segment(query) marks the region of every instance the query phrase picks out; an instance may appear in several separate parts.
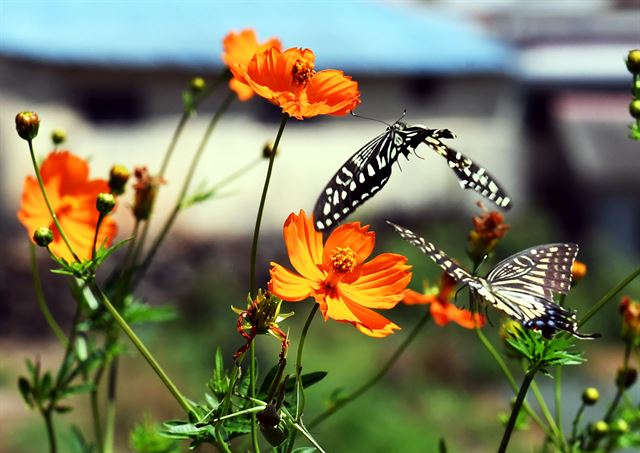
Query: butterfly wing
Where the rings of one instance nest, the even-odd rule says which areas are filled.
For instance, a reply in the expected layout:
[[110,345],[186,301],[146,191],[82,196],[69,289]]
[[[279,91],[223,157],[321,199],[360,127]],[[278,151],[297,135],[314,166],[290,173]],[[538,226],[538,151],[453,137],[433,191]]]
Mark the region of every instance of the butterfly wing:
[[402,123],[397,122],[381,134],[360,148],[335,174],[323,190],[314,207],[315,226],[318,231],[337,224],[361,204],[380,190],[387,182],[391,174],[392,166],[397,160],[400,154],[407,155],[415,149],[424,139],[429,131],[421,127],[408,127]]
[[525,250],[502,261],[487,275],[491,295],[495,300],[489,302],[498,309],[520,322],[524,327],[540,330],[545,338],[550,338],[559,330],[567,331],[580,338],[593,338],[598,335],[586,335],[578,332],[574,313],[556,304],[553,299],[554,293],[568,294],[571,284],[571,268],[578,251],[578,244],[564,243],[542,245]]
[[484,168],[476,164],[472,160],[461,153],[450,148],[441,141],[445,139],[455,138],[455,135],[447,129],[436,129],[424,139],[424,143],[437,153],[445,158],[449,166],[453,171],[459,180],[460,186],[464,189],[469,189],[473,190],[502,208],[507,210],[512,207],[512,203],[506,192],[493,176]]
[[440,250],[433,244],[418,236],[410,230],[395,224],[389,221],[387,223],[392,226],[401,237],[412,245],[416,247],[428,256],[448,274],[456,280],[457,282],[474,286],[478,285],[478,280],[465,270],[456,264],[453,260]]

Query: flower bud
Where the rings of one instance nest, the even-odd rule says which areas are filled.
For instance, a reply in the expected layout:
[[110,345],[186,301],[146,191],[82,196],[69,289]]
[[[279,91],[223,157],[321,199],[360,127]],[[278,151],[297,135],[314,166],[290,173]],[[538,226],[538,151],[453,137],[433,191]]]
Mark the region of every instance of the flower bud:
[[609,425],[603,420],[599,420],[601,421],[596,422],[591,425],[590,429],[594,436],[599,438],[602,437],[607,434],[609,430]]
[[265,409],[256,414],[257,421],[261,424],[259,425],[270,428],[277,426],[280,422],[281,418],[279,415],[275,405],[271,404],[268,404]]
[[502,214],[496,211],[489,211],[481,205],[485,212],[481,215],[472,218],[473,228],[469,233],[468,242],[468,253],[474,263],[478,263],[482,261],[486,255],[490,253],[496,246],[499,240],[506,234],[510,227],[504,222],[504,218]]
[[121,165],[115,165],[110,169],[109,185],[111,192],[116,195],[120,195],[124,193],[126,184],[130,176],[130,172],[125,166]]
[[115,197],[110,193],[100,193],[97,198],[96,203],[96,207],[99,213],[103,215],[107,215],[112,211],[115,206],[116,202]]
[[193,77],[195,78],[191,79],[189,87],[192,93],[197,94],[202,92],[206,88],[206,84],[205,80],[201,77]]
[[623,368],[625,367],[620,367],[617,372],[616,377],[616,386],[621,389],[627,389],[631,387],[635,383],[637,379],[637,371],[634,367]]
[[66,140],[66,133],[64,130],[60,129],[56,129],[52,132],[51,137],[51,139],[54,145],[59,145],[65,142]]
[[277,155],[277,150],[274,151],[273,147],[273,143],[269,141],[268,140],[263,147],[262,154],[265,159],[270,159],[272,155],[275,152]]
[[623,296],[619,306],[619,310],[623,318],[622,321],[622,338],[628,341],[636,341],[640,336],[640,302],[633,300],[628,296]]
[[630,427],[628,423],[623,419],[618,419],[611,424],[611,427],[612,431],[617,432],[623,434],[629,432]]
[[636,74],[640,73],[640,49],[636,49],[629,51],[626,62],[627,67],[630,72]]
[[588,387],[583,391],[582,396],[582,400],[583,404],[587,406],[591,406],[597,403],[599,399],[599,392],[596,388],[592,387]]
[[25,111],[24,112],[18,113],[15,118],[16,128],[18,135],[25,140],[29,141],[36,137],[38,133],[39,125],[39,117],[35,112]]
[[572,285],[575,285],[585,277],[587,273],[587,265],[581,261],[575,260],[573,264],[571,269]]
[[151,215],[159,187],[163,180],[156,176],[151,176],[151,175],[146,167],[137,167],[134,172],[137,181],[134,186],[135,192],[135,199],[133,208],[133,212],[136,219],[141,220],[148,220]]
[[36,244],[41,247],[46,247],[52,242],[54,238],[53,233],[51,229],[47,227],[41,227],[36,229],[33,235],[33,239]]
[[629,111],[632,117],[636,119],[640,119],[640,99],[635,99],[630,103],[629,107]]

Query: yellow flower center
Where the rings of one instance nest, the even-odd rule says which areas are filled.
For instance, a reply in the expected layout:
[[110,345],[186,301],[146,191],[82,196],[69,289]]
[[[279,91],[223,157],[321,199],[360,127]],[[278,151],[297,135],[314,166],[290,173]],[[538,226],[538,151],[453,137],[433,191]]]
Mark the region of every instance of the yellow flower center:
[[305,85],[310,78],[315,74],[314,67],[313,63],[302,59],[298,59],[292,68],[292,74],[293,80],[296,84],[301,85]]
[[349,247],[341,248],[343,247],[336,247],[331,251],[330,255],[330,259],[334,270],[340,273],[352,272],[355,268],[357,264],[356,258],[357,256],[355,252]]

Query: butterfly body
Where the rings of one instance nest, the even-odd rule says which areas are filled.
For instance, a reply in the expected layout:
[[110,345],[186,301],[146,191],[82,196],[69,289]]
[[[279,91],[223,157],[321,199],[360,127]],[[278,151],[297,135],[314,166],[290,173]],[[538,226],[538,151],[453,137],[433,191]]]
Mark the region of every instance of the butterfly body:
[[450,258],[431,243],[418,236],[410,230],[388,222],[407,241],[418,248],[458,282],[469,286],[470,291],[488,304],[530,329],[539,330],[545,338],[551,338],[558,330],[566,331],[579,338],[594,338],[598,335],[588,335],[577,332],[576,314],[553,302],[554,293],[568,294],[571,283],[571,268],[578,251],[578,245],[569,243],[545,244],[527,249],[512,256],[497,264],[485,278],[474,276],[459,266]]
[[401,155],[408,159],[410,155],[422,142],[447,160],[449,166],[459,179],[462,188],[474,190],[505,209],[510,209],[511,200],[492,176],[483,168],[475,164],[467,157],[445,145],[442,140],[456,138],[449,129],[430,129],[421,125],[410,126],[403,122],[397,120],[382,133],[364,145],[336,172],[320,195],[314,208],[315,228],[321,230],[337,225],[341,220],[374,195],[387,183],[391,175],[393,165]]

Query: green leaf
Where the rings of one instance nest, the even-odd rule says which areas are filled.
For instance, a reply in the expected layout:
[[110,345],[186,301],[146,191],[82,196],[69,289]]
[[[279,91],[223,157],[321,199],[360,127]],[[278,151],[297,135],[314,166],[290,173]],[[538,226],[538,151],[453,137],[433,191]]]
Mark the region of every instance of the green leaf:
[[180,453],[180,446],[175,440],[167,437],[162,433],[162,429],[160,425],[147,418],[143,422],[136,425],[130,433],[129,440],[130,445],[136,453]]
[[74,386],[68,387],[61,392],[61,397],[64,398],[79,394],[86,393],[91,391],[95,389],[95,385],[92,383],[84,383],[86,384],[81,384]]
[[126,304],[122,314],[126,321],[130,324],[134,324],[155,323],[164,322],[176,319],[177,313],[174,307],[169,305],[152,306],[142,301],[129,298]]
[[122,240],[110,247],[106,249],[102,244],[97,252],[96,250],[96,255],[94,261],[93,260],[94,269],[100,265],[113,253],[119,249],[125,244],[133,239],[133,237],[129,237]]
[[31,385],[27,379],[21,376],[18,380],[18,386],[23,399],[27,405],[31,408],[33,408],[33,403]]
[[185,209],[190,207],[196,204],[204,202],[209,200],[215,196],[216,192],[215,188],[206,189],[202,184],[193,194],[184,197],[180,204],[180,209]]
[[229,384],[229,378],[225,370],[222,349],[218,347],[215,354],[214,361],[214,367],[212,377],[207,384],[207,386],[218,400],[222,400],[225,396],[227,392]]
[[94,448],[93,444],[86,439],[83,434],[81,430],[74,424],[71,428],[71,438],[69,442],[69,451],[76,453],[94,453]]
[[[325,371],[318,371],[302,375],[301,380],[303,387],[306,389],[315,384],[319,382],[326,377],[328,373]],[[292,392],[295,388],[295,378],[293,377],[286,381],[285,388],[286,393]]]
[[312,453],[318,451],[315,447],[301,447],[294,449],[292,453]]
[[180,421],[171,421],[163,423],[164,429],[163,434],[171,438],[178,439],[188,439],[194,436],[197,436],[207,431],[207,426],[203,426],[199,427],[192,423],[188,423]]

